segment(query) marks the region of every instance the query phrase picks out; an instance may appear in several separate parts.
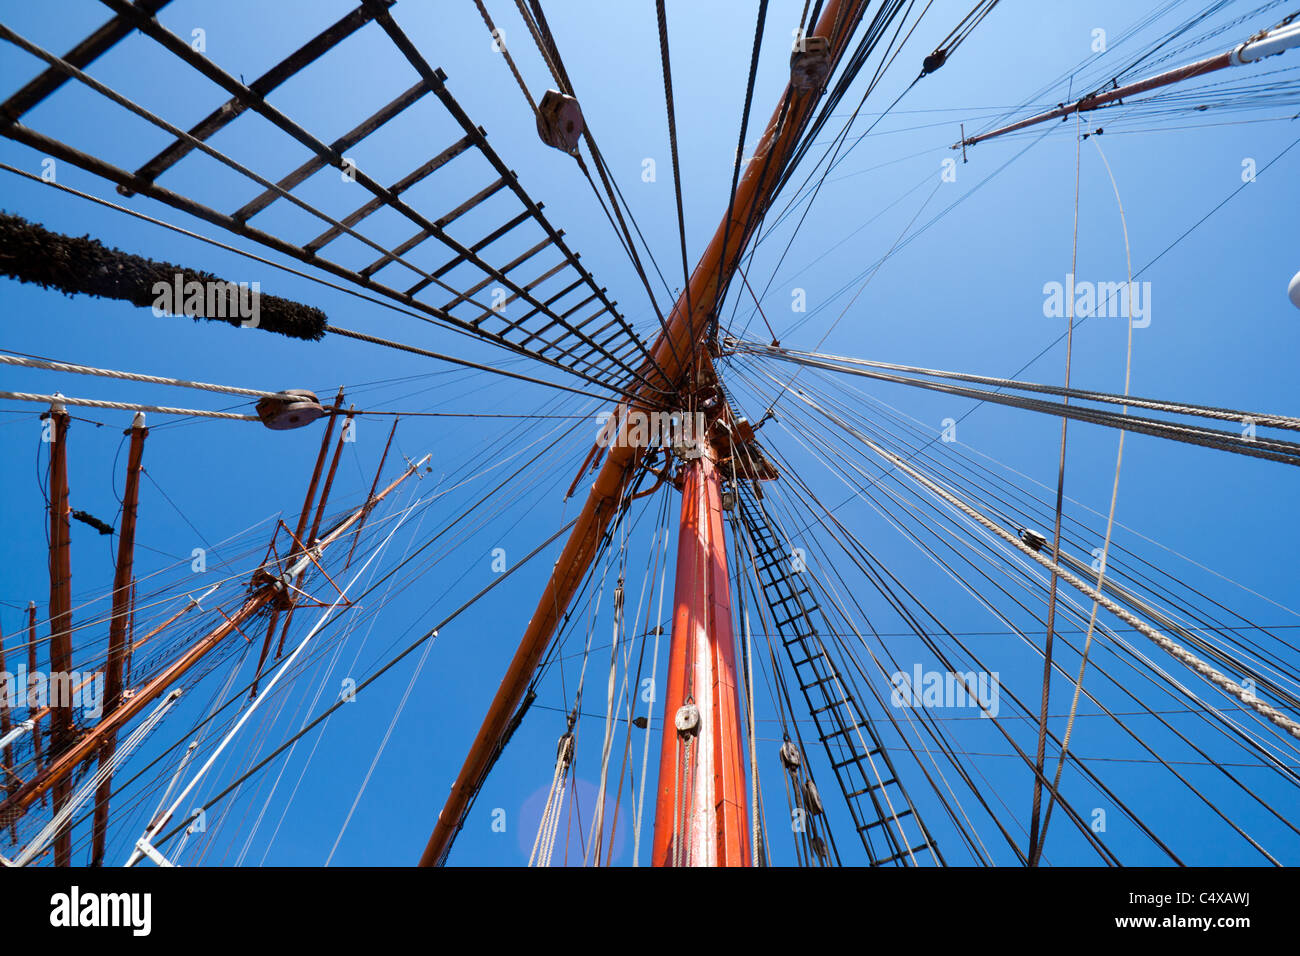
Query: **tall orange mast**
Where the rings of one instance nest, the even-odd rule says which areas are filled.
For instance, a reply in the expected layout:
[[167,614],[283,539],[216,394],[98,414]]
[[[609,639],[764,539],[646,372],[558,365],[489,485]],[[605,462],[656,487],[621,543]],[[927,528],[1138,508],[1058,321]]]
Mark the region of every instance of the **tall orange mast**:
[[[652,350],[655,366],[644,369],[645,380],[614,410],[620,425],[584,506],[459,773],[420,860],[422,866],[442,865],[473,797],[490,768],[501,742],[562,616],[584,578],[627,485],[646,452],[629,438],[633,412],[647,412],[663,402],[655,397],[656,390],[679,395],[693,363],[709,363],[704,340],[717,293],[729,283],[752,234],[772,200],[781,165],[778,161],[796,142],[822,93],[820,84],[805,90],[789,84],[738,184],[734,199],[669,316]],[[828,39],[832,72],[868,0],[827,0],[822,15],[811,35]],[[707,496],[710,480],[703,477],[704,464],[688,468],[688,486],[694,471],[696,494]],[[723,581],[727,578],[724,542],[720,534],[712,551]],[[744,788],[738,725],[734,734],[738,749],[730,756]],[[699,620],[699,607],[673,620]],[[711,647],[720,641],[716,626],[707,633]],[[685,667],[685,650],[674,662],[679,667]],[[683,598],[679,571],[678,609]],[[729,597],[726,618],[729,638]]]
[[670,651],[667,678],[652,861],[655,866],[751,866],[738,686],[731,618],[731,604],[719,474],[707,451],[685,467]]

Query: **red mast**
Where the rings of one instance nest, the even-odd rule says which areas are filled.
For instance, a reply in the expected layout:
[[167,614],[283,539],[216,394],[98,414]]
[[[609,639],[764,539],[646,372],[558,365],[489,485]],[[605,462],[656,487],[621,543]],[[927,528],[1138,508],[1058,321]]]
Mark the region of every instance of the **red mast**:
[[684,470],[672,631],[666,690],[652,861],[655,866],[751,866],[738,691],[720,481],[708,445]]

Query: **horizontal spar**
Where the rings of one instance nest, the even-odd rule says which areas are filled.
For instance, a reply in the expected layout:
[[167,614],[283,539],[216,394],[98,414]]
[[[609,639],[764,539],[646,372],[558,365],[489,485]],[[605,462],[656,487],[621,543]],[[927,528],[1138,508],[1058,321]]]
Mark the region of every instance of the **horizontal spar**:
[[1157,89],[1233,66],[1249,64],[1300,46],[1300,21],[1264,31],[1232,49],[1178,68],[1102,92],[1091,93],[1070,104],[1061,104],[1056,108],[982,134],[966,138],[950,147],[956,150],[1052,120],[1083,112],[1092,111],[1117,102],[1127,97]]

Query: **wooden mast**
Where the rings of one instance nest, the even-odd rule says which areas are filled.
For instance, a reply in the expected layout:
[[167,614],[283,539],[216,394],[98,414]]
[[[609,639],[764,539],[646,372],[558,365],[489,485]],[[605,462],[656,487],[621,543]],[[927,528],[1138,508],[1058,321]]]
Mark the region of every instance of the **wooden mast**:
[[[0,754],[0,778],[3,782],[3,790],[7,797],[15,788],[15,780],[12,744],[7,743]],[[0,737],[7,741],[11,728],[9,694],[5,693],[0,699]],[[0,632],[0,673],[8,674],[5,664],[3,634]],[[12,841],[16,843],[16,828],[11,824]],[[25,693],[21,703],[26,703]]]
[[110,733],[116,733],[153,701],[161,696],[210,652],[254,617],[296,583],[307,567],[332,544],[354,529],[364,515],[427,462],[429,455],[417,462],[410,464],[401,475],[342,522],[279,576],[260,568],[254,575],[250,592],[239,609],[198,640],[169,666],[145,684],[135,689],[132,695],[63,753],[53,754],[43,770],[0,804],[0,814],[24,811],[52,788],[57,795],[61,787],[67,789],[70,775],[74,768],[95,754]]
[[[744,172],[729,208],[669,316],[651,352],[655,365],[644,370],[648,384],[638,385],[614,411],[620,425],[581,512],[434,827],[420,861],[422,867],[442,864],[472,799],[491,766],[498,749],[560,619],[583,580],[625,488],[646,451],[628,438],[632,413],[646,413],[663,402],[662,393],[677,394],[683,378],[692,371],[692,363],[707,364],[709,360],[703,341],[718,291],[729,283],[757,223],[773,199],[782,157],[789,153],[821,95],[820,87],[802,91],[789,84]],[[837,63],[867,0],[827,0],[820,20],[811,33],[829,39],[832,56]]]
[[[23,701],[29,708],[33,706],[30,691],[31,676],[38,673],[37,643],[37,612],[35,600],[28,602],[28,674],[29,686],[23,689]],[[31,733],[33,738],[34,772],[39,773],[43,763],[43,753],[41,731],[38,723],[33,720]],[[41,803],[45,805],[44,795]]]
[[[143,413],[137,412],[129,430],[130,440],[112,598],[112,610],[105,675],[103,715],[111,715],[121,702],[123,686],[122,673],[127,650],[127,624],[132,612],[133,600],[133,565],[134,541],[137,519],[139,482],[145,438],[148,434]],[[104,858],[110,796],[112,792],[111,772],[97,788],[94,809],[91,866],[102,866]],[[116,732],[110,731],[105,737],[98,757],[101,770],[110,766],[116,746]]]
[[[50,758],[57,759],[69,745],[72,735],[71,664],[70,514],[66,451],[69,417],[63,404],[55,404],[50,410],[49,539],[49,571],[50,585],[49,608],[50,627],[48,688],[51,698]],[[69,827],[65,825],[57,833],[54,840],[55,866],[71,866],[71,836]],[[59,780],[53,790],[53,809],[56,816],[70,794],[71,783],[65,778]]]

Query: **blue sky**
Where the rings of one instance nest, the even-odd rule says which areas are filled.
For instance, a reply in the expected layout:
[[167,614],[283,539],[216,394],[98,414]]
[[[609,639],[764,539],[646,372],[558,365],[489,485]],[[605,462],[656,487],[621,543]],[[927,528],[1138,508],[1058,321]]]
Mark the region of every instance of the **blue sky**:
[[[949,144],[1073,70],[1093,83],[1175,25],[1173,17],[1091,63],[1094,29],[1116,38],[1142,17],[1131,2],[1001,4],[941,71],[922,80],[828,178],[762,303],[784,345],[875,359],[1000,376],[1014,374],[1064,330],[1043,313],[1043,286],[1070,272],[1075,194],[1074,124],[974,146],[950,183],[940,179]],[[587,421],[603,404],[332,337],[316,344],[154,315],[123,303],[66,297],[9,281],[0,284],[5,349],[79,363],[265,389],[305,386],[329,397],[342,384],[360,409],[574,415],[549,420],[406,418],[394,449],[411,460],[431,452],[433,472],[394,500],[450,489],[393,536],[383,567],[490,489],[514,464],[477,474],[506,455],[569,429],[549,459],[493,499],[502,509],[432,548],[441,561],[387,599],[267,709],[198,791],[209,796],[336,696],[342,677],[362,676],[493,579],[492,548],[519,559],[575,514],[581,500],[561,501],[595,433]],[[1285,414],[1293,405],[1293,358],[1300,336],[1285,286],[1297,269],[1298,150],[1293,150],[1150,267],[1151,325],[1133,332],[1132,393]],[[1115,542],[1261,624],[1295,627],[1297,545],[1286,515],[1297,481],[1287,466],[1129,435],[1120,479]],[[401,865],[415,861],[533,605],[556,546],[443,631],[429,653],[331,863]],[[321,429],[275,433],[250,424],[203,420],[153,428],[145,455],[137,567],[174,595],[200,591],[223,572],[189,573],[188,555],[203,546],[241,570],[258,561],[276,516],[296,517]],[[682,283],[653,4],[564,0],[546,9],[586,117],[671,287]],[[646,336],[655,324],[645,295],[573,160],[539,143],[528,108],[472,5],[402,0],[393,12],[593,274]],[[248,785],[217,827],[187,847],[183,862],[312,865],[325,862],[421,656],[418,651],[331,719],[308,765],[315,735]],[[1241,185],[1244,160],[1262,169],[1300,136],[1300,121],[1236,122],[1290,115],[1286,105],[1214,123],[1213,113],[1120,124],[1099,138],[1123,203],[1134,268],[1148,264]],[[753,30],[753,3],[668,3],[689,256],[697,258],[725,209]],[[89,234],[126,251],[200,268],[323,308],[333,323],[526,372],[519,360],[410,318],[5,173],[1,207],[64,233]],[[483,790],[451,857],[455,864],[518,865],[527,861],[589,626],[593,634],[584,712],[605,714],[610,587],[596,616],[577,615],[533,709]],[[1105,759],[1095,769],[1191,863],[1257,864],[1262,858],[1144,756],[1103,718],[1077,729],[1076,751]],[[327,140],[340,135],[416,79],[372,24],[271,96],[275,106]],[[40,428],[34,408],[7,402],[0,423],[6,527],[0,617],[6,638],[21,624],[27,600],[47,598]],[[158,18],[182,37],[202,28],[210,58],[250,80],[351,7],[347,0],[207,3],[176,0]],[[169,137],[72,83],[26,117],[29,125],[133,169],[166,145]],[[122,41],[90,74],[182,126],[197,121],[226,97],[138,35]],[[1056,476],[1058,420],[985,405],[958,424],[958,449],[1005,464],[1048,498]],[[1000,626],[862,501],[837,512],[955,632],[995,632]],[[1077,275],[1106,282],[1125,279],[1125,235],[1102,157],[1091,138],[1080,147]],[[73,425],[70,446],[72,505],[111,521],[120,491],[127,415],[86,410]],[[431,98],[354,151],[359,166],[384,183],[395,180],[450,143],[452,124]],[[1067,513],[1102,528],[1114,474],[1117,432],[1076,424],[1070,428]],[[36,43],[62,53],[109,16],[92,0],[0,5],[4,23]],[[6,389],[222,408],[224,398],[10,368]],[[1075,384],[1119,392],[1124,384],[1126,333],[1123,319],[1092,318],[1076,332]],[[214,136],[213,145],[275,178],[307,158],[304,150],[252,115]],[[959,740],[1017,821],[1028,818],[1029,779],[987,727],[964,726]],[[751,149],[787,79],[786,45],[802,4],[771,3],[748,145]],[[937,1],[864,109],[881,111],[910,83],[921,60],[970,7]],[[1294,863],[1300,839],[1205,767],[1186,771],[1275,854]],[[340,467],[330,511],[342,513],[368,489],[391,420],[364,417]],[[192,155],[161,182],[222,209],[235,209],[256,191],[208,158]],[[761,434],[829,502],[849,492],[800,445],[798,410],[789,402]],[[775,859],[790,863],[772,705],[759,690],[759,747]],[[1025,701],[1037,701],[1042,661],[1005,633],[979,638],[979,651]],[[926,392],[848,380],[935,433],[972,403]],[[109,540],[80,525],[73,527],[73,594],[89,599],[111,587]],[[411,195],[412,204],[438,214],[471,193],[482,170],[455,164]],[[593,803],[604,719],[583,719],[576,791],[584,826]],[[144,751],[172,745],[202,714],[228,670],[207,676]],[[513,10],[492,6],[535,96],[547,87],[546,71]],[[1106,841],[1127,863],[1167,861],[1112,808]],[[334,214],[359,205],[355,188],[328,170],[305,184],[302,194]],[[142,792],[110,840],[110,862],[124,858],[159,794]],[[640,586],[660,499],[640,519],[628,553],[628,596]],[[767,287],[795,219],[764,240],[748,269],[756,291]],[[1097,862],[1077,833],[1056,819],[1047,856],[1055,864]],[[281,202],[256,223],[302,242],[320,229]],[[0,89],[14,91],[38,71],[34,59],[7,45],[0,56]],[[111,185],[61,162],[58,182],[118,201]],[[136,196],[130,207],[224,240],[215,228]],[[854,587],[881,633],[902,628],[860,577]],[[1020,377],[1059,383],[1065,356],[1054,347]],[[39,175],[42,156],[4,139],[0,161]],[[1257,767],[1240,772],[1284,810],[1293,794]],[[631,862],[630,803],[624,786],[614,864]],[[751,416],[764,410],[743,365],[728,381]],[[1286,13],[1273,9],[1204,48],[1212,53]],[[1082,812],[1106,805],[1092,788],[1066,773]],[[376,215],[373,236],[397,243],[411,227]],[[903,661],[927,661],[906,638],[883,638]],[[909,236],[863,289],[850,281]],[[840,852],[862,860],[840,810]],[[875,59],[836,112],[847,120]],[[1049,107],[1066,98],[1069,80],[1031,101]],[[1051,713],[1068,710],[1069,694],[1058,680]],[[826,563],[843,560],[824,540],[810,545]],[[343,261],[369,262],[364,248],[339,246]],[[795,289],[804,289],[809,313],[791,312]],[[838,802],[830,775],[818,778],[829,805]],[[914,771],[906,781],[918,801],[927,787]],[[632,731],[638,785],[643,730]],[[657,161],[657,181],[642,181],[644,159]],[[752,303],[744,299],[734,326],[745,327]],[[494,809],[504,809],[505,834],[493,830]],[[961,198],[933,227],[915,231]],[[370,543],[393,526],[377,520]],[[236,543],[219,543],[262,521]]]

